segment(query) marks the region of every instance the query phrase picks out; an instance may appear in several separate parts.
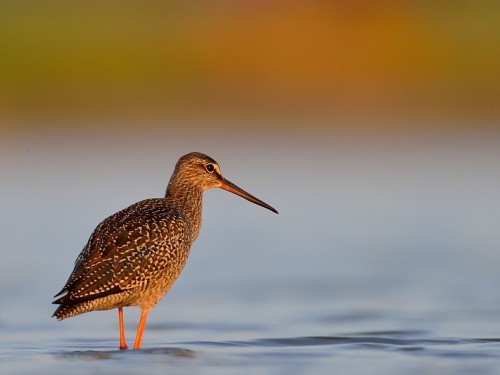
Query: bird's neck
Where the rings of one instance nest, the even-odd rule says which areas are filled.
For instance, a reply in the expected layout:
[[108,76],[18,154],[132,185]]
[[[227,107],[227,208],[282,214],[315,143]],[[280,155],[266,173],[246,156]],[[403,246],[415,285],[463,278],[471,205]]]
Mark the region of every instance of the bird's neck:
[[178,185],[174,183],[169,183],[165,197],[168,201],[170,206],[182,215],[192,229],[192,241],[194,242],[198,236],[201,228],[202,218],[202,203],[203,191],[193,186],[185,185]]

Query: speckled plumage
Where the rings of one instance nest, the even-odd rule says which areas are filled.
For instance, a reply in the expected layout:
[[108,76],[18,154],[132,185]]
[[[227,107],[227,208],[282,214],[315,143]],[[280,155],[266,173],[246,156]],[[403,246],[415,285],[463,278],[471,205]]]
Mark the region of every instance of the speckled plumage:
[[[139,202],[109,217],[99,224],[91,236],[87,244],[76,261],[75,268],[62,292],[68,293],[54,302],[61,305],[54,314],[59,320],[93,310],[105,310],[122,306],[140,306],[142,310],[149,312],[172,285],[187,261],[190,247],[194,239],[195,233],[178,210],[168,204],[168,199],[150,199]],[[153,282],[155,286],[155,294],[148,293]]]
[[[105,310],[130,306],[139,306],[144,319],[157,303],[169,290],[186,264],[191,246],[198,236],[201,226],[202,196],[205,189],[219,187],[239,195],[277,213],[272,207],[252,196],[222,177],[218,164],[212,158],[200,153],[190,153],[180,158],[173,173],[164,198],[147,199],[134,204],[103,220],[96,228],[75,262],[75,266],[65,286],[56,296],[61,296],[52,303],[59,305],[53,315],[60,320],[94,310]],[[139,349],[142,333],[140,327],[134,348]]]

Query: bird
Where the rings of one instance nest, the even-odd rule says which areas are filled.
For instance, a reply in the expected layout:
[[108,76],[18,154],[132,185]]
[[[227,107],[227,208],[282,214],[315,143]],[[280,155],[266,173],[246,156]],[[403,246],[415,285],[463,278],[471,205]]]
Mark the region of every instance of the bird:
[[120,340],[119,347],[122,351],[127,349],[125,334],[123,307],[138,306],[141,312],[133,349],[140,350],[148,315],[176,281],[187,261],[191,246],[198,237],[202,222],[202,197],[205,190],[213,188],[221,188],[278,214],[276,209],[247,192],[223,177],[218,163],[207,155],[197,152],[192,152],[181,157],[176,164],[163,198],[151,198],[140,201],[108,217],[98,224],[76,260],[73,270],[61,291],[54,296],[53,304],[59,305],[52,316],[61,320],[92,311],[118,309],[119,330]]

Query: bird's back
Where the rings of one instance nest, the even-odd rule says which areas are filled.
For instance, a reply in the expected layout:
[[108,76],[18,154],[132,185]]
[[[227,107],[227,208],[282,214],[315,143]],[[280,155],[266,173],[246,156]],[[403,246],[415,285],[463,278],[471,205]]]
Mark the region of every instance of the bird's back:
[[182,212],[168,204],[167,198],[143,200],[107,218],[98,225],[90,237],[87,244],[76,260],[74,269],[63,289],[56,296],[63,295],[53,303],[60,305],[54,314],[57,318],[62,319],[93,310],[103,310],[123,306],[139,305],[143,309],[152,309],[157,302],[168,290],[180,273],[187,260],[193,237],[193,227],[185,218]]

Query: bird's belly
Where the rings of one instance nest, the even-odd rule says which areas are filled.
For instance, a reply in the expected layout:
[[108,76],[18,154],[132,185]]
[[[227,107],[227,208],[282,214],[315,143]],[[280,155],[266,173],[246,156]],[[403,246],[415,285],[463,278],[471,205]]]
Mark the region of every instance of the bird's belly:
[[175,262],[171,262],[165,269],[149,273],[148,277],[143,279],[142,283],[118,293],[114,294],[88,302],[89,306],[87,311],[92,310],[107,310],[120,307],[131,306],[138,306],[144,314],[151,311],[162,297],[168,292],[179,276],[187,261],[189,249],[175,257]]
[[148,282],[134,290],[134,297],[131,305],[139,306],[142,312],[148,312],[152,310],[158,302],[169,290],[175,282],[179,275],[182,269],[176,269],[174,270],[165,270],[159,277],[150,279]]
[[181,271],[177,272],[168,272],[162,277],[152,279],[140,286],[123,292],[107,296],[93,301],[96,302],[92,310],[107,310],[121,307],[132,306],[136,306],[140,307],[142,312],[148,312],[152,310],[158,302],[169,290],[175,282]]

